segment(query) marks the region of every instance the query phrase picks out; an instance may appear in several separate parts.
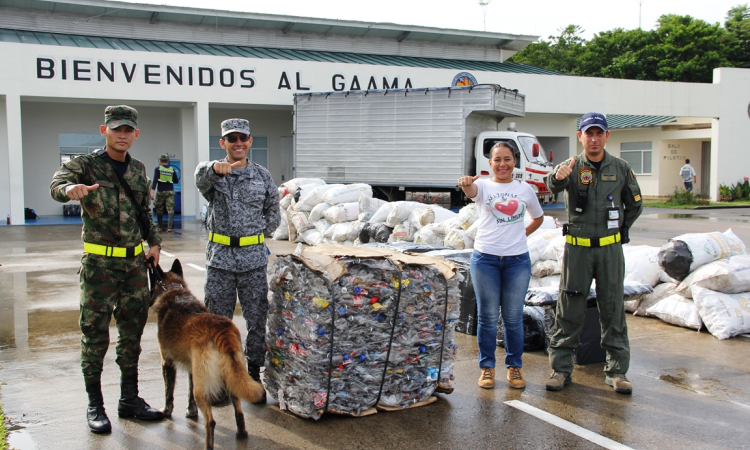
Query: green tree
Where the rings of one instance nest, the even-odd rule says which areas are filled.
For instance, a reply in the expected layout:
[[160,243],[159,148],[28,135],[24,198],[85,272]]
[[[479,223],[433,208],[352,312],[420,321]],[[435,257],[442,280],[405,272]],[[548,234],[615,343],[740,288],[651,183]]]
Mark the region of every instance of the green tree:
[[656,36],[654,32],[639,29],[631,30],[618,29],[597,34],[586,44],[586,50],[582,56],[580,64],[581,73],[591,76],[611,78],[646,80],[656,80],[656,69],[659,61],[657,55],[653,54],[653,48],[656,41]]
[[543,40],[539,43],[530,45],[520,52],[512,56],[508,62],[529,64],[568,74],[580,74],[578,67],[580,63],[579,59],[581,55],[585,50],[585,41],[580,35],[584,31],[580,26],[572,24],[559,30],[560,36],[549,36],[549,43]]
[[750,8],[747,4],[736,6],[730,9],[726,15],[725,28],[729,33],[732,39],[731,46],[730,57],[737,67],[741,67],[750,68]]

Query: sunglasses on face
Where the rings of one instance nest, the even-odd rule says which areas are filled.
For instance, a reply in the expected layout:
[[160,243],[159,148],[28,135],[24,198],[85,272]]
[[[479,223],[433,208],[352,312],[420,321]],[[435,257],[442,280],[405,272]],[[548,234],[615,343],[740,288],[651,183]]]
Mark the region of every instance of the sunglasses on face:
[[246,134],[242,134],[240,135],[229,135],[224,137],[223,140],[224,140],[230,143],[236,143],[238,139],[242,142],[248,142],[251,136],[250,136]]

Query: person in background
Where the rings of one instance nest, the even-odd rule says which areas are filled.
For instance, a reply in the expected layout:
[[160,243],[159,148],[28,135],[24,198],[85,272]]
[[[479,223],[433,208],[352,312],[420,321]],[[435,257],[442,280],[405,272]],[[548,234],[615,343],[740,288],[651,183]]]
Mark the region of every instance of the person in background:
[[[137,110],[125,105],[106,107],[104,116],[105,124],[100,126],[100,132],[105,138],[106,146],[88,155],[79,156],[63,164],[54,175],[50,188],[51,198],[63,203],[72,200],[80,200],[83,225],[82,237],[84,245],[80,275],[81,298],[80,302],[81,364],[88,398],[87,420],[90,431],[97,433],[111,432],[111,424],[106,414],[101,388],[103,362],[110,343],[110,319],[114,315],[118,333],[116,348],[116,361],[121,371],[121,396],[118,406],[118,416],[133,417],[147,421],[163,419],[162,413],[148,405],[138,394],[138,367],[141,337],[147,320],[150,298],[146,269],[147,261],[154,266],[158,265],[162,240],[150,218],[148,191],[149,182],[144,164],[131,157],[127,152],[141,133],[137,128]],[[123,188],[117,173],[125,180],[132,193]],[[143,239],[149,244],[148,253],[144,255]],[[142,220],[139,220],[139,207],[142,211]],[[148,229],[142,229],[143,224],[148,224]]]
[[686,191],[692,191],[697,179],[695,170],[693,168],[690,164],[690,160],[686,158],[685,160],[685,164],[680,170],[680,175],[682,178],[684,183],[684,187]]
[[260,382],[260,370],[265,361],[265,330],[268,305],[266,272],[268,251],[264,242],[266,236],[270,236],[279,225],[280,220],[278,191],[269,171],[262,166],[249,160],[247,156],[252,143],[249,122],[244,119],[229,119],[222,122],[220,144],[227,154],[224,160],[201,162],[195,170],[196,186],[208,202],[206,225],[209,232],[206,254],[205,304],[211,313],[232,318],[238,297],[248,331],[245,349],[249,375],[255,380]]
[[548,350],[552,374],[545,384],[548,391],[559,391],[572,382],[573,360],[586,313],[587,299],[593,279],[596,279],[596,300],[600,316],[602,346],[606,352],[605,383],[619,393],[632,394],[632,385],[625,374],[629,371],[630,352],[623,298],[625,265],[622,244],[628,242],[627,230],[641,214],[643,207],[640,191],[634,172],[626,161],[611,155],[604,149],[610,135],[606,118],[601,114],[593,112],[582,115],[577,134],[585,152],[561,163],[545,177],[546,184],[553,195],[565,190],[565,201],[569,222],[562,227],[566,240],[564,252],[559,296],[553,333]]
[[150,195],[151,200],[154,201],[154,211],[157,215],[158,227],[158,231],[164,231],[163,218],[163,214],[166,212],[168,216],[167,232],[171,234],[173,227],[173,222],[175,207],[175,199],[174,184],[179,183],[179,176],[172,166],[170,166],[168,153],[160,155],[160,165],[154,169],[154,176],[151,188]]
[[[497,339],[498,315],[502,316],[503,323],[508,386],[522,390],[527,384],[522,370],[522,360],[524,339],[523,322],[523,308],[531,274],[531,266],[526,237],[540,227],[543,221],[543,212],[535,193],[528,184],[511,178],[520,153],[512,141],[495,144],[490,151],[489,162],[493,175],[489,180],[479,179],[479,175],[462,177],[457,181],[463,192],[477,204],[478,216],[478,227],[470,268],[478,309],[478,321],[477,338],[479,350],[479,365],[481,372],[478,382],[480,388],[490,389],[495,386],[495,352]],[[530,224],[524,225],[524,218],[527,211],[531,217]]]

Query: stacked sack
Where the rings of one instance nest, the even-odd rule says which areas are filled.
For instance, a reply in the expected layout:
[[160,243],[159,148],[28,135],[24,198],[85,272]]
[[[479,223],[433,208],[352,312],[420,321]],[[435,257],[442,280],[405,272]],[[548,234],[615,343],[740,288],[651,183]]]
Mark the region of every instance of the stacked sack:
[[663,246],[658,253],[658,264],[665,270],[660,279],[668,281],[654,288],[654,295],[659,289],[661,297],[651,302],[644,311],[648,315],[656,316],[672,324],[698,330],[704,325],[717,338],[724,339],[750,332],[750,258],[747,254],[745,244],[730,229],[724,232],[690,233],[675,237]]
[[270,297],[266,341],[268,348],[264,381],[266,389],[278,399],[280,407],[302,417],[318,419],[325,411],[361,416],[372,413],[374,408],[392,410],[428,403],[436,390],[448,393],[452,391],[453,369],[457,347],[454,341],[454,329],[459,312],[459,284],[461,276],[455,273],[455,267],[443,259],[401,254],[387,249],[354,249],[350,247],[322,245],[306,248],[292,255],[280,256],[269,270]]

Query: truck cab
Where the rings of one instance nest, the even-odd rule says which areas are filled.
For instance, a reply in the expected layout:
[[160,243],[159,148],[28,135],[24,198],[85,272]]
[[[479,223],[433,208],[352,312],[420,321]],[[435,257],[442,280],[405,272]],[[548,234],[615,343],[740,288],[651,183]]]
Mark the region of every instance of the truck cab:
[[476,171],[482,178],[492,176],[489,166],[489,154],[492,147],[499,142],[513,141],[520,154],[516,153],[516,166],[513,173],[513,178],[527,182],[535,192],[541,204],[554,202],[554,198],[545,185],[543,177],[553,169],[552,155],[547,153],[534,135],[516,131],[515,124],[511,123],[507,131],[489,131],[480,133],[477,138],[475,147]]

